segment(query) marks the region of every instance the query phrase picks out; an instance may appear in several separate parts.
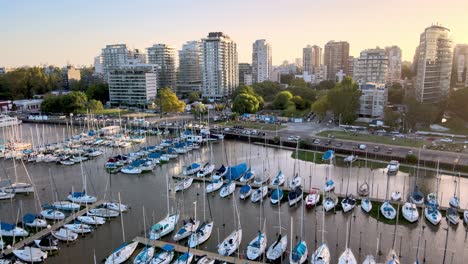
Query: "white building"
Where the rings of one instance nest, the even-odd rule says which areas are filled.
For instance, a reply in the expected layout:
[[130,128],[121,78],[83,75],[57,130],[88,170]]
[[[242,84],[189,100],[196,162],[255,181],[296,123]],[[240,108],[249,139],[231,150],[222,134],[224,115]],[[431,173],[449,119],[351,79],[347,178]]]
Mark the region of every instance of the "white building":
[[201,66],[201,43],[198,41],[190,41],[182,45],[182,50],[179,50],[179,68],[177,80],[177,94],[187,94],[191,92],[201,92],[202,81]]
[[427,28],[420,36],[420,43],[417,50],[417,68],[415,92],[416,98],[419,102],[426,103],[435,103],[448,95],[450,89],[450,85],[452,66],[452,42],[449,29],[438,25],[434,25]]
[[368,49],[361,52],[359,57],[353,70],[354,74],[353,79],[358,83],[366,83],[370,82],[375,83],[386,83],[388,70],[388,58],[384,49],[377,48],[375,49]]
[[16,106],[16,110],[22,112],[40,112],[40,108],[43,101],[43,99],[34,99],[30,100],[27,99],[23,100],[16,100],[11,103]]
[[110,104],[114,106],[126,105],[133,106],[146,106],[152,104],[156,98],[157,88],[157,65],[149,64],[143,64],[136,61],[130,61],[130,64],[128,64],[112,68],[109,72],[109,76],[108,80],[109,88]]
[[232,94],[232,92],[239,86],[238,69],[238,62],[237,45],[230,37],[220,32],[210,32],[207,37],[202,39],[202,95],[204,98],[215,99],[221,99]]
[[399,82],[401,81],[402,63],[402,53],[401,49],[397,46],[390,46],[392,47],[387,47],[385,48],[386,54],[388,58],[388,66],[387,83],[392,83]]
[[264,39],[257,40],[253,43],[252,62],[252,74],[254,83],[259,83],[270,79],[273,70],[272,61],[272,50],[271,45]]
[[99,55],[94,58],[94,70],[95,70],[94,74],[97,75],[102,75],[104,74],[104,70],[102,62],[102,57]]
[[369,118],[383,118],[384,110],[388,100],[388,90],[385,84],[368,83],[364,83],[359,85],[359,89],[362,93],[360,99],[360,103],[359,116]]
[[106,47],[102,49],[101,55],[104,78],[107,82],[108,74],[111,68],[117,67],[128,64],[129,60],[137,60],[141,63],[146,63],[146,55],[142,53],[138,49],[132,50],[127,49],[126,44],[114,44],[112,45],[106,45]]
[[148,58],[148,63],[158,65],[158,84],[160,88],[168,87],[175,91],[176,87],[176,49],[170,45],[164,44],[155,44],[151,47],[147,48]]

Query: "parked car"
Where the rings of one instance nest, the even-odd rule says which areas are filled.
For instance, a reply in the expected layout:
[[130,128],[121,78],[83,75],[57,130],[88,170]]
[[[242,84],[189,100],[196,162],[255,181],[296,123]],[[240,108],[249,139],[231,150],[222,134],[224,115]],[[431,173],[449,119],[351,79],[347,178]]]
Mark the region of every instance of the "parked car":
[[375,146],[373,149],[374,152],[376,152],[380,151],[380,147],[379,146]]
[[452,143],[454,141],[452,139],[448,138],[443,138],[439,140],[441,141],[440,142],[448,143]]
[[392,150],[394,149],[390,148],[388,150],[387,148],[387,153],[390,154],[394,151]]
[[313,142],[313,144],[320,144],[321,143],[320,139],[315,139]]
[[365,144],[361,144],[357,147],[361,150],[365,150],[367,147]]
[[340,147],[344,144],[342,142],[338,142],[334,145],[337,147]]

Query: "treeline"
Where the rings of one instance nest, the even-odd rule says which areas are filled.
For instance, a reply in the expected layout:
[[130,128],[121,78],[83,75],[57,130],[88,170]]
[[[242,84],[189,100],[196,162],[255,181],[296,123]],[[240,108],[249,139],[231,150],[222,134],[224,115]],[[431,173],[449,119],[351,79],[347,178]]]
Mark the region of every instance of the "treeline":
[[73,91],[67,94],[59,95],[47,95],[41,105],[41,111],[45,113],[61,113],[65,114],[76,113],[82,111],[89,110],[90,112],[94,112],[103,110],[103,105],[101,101],[93,99],[88,100],[87,94],[77,91]]

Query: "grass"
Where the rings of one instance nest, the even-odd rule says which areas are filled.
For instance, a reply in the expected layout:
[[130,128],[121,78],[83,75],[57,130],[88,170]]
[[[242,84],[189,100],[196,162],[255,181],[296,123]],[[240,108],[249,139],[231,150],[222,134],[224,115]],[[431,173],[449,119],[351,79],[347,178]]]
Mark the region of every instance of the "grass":
[[251,122],[231,121],[229,121],[224,123],[224,126],[241,126],[245,128],[252,129],[263,130],[274,131],[278,129],[286,128],[286,126],[282,125],[271,124],[252,122]]
[[[93,114],[98,115],[106,115],[115,116],[119,115],[119,111],[121,116],[122,115],[123,115],[131,113],[131,111],[126,109],[110,108],[109,109],[105,109],[93,112]],[[79,114],[84,114],[88,113],[84,110],[80,111],[79,110]]]
[[340,131],[336,131],[326,130],[328,131],[323,131],[317,134],[320,136],[326,137],[333,136],[338,139],[350,140],[357,141],[373,143],[379,143],[383,144],[403,146],[410,147],[421,147],[427,143],[421,140],[408,139],[404,138],[395,138],[395,140],[388,136],[382,136],[366,134],[361,134],[353,132]]

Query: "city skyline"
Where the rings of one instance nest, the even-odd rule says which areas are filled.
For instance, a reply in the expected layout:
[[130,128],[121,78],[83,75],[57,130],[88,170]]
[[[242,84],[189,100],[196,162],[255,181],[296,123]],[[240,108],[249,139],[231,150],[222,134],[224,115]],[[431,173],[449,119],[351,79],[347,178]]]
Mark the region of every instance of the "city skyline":
[[350,55],[357,57],[362,50],[395,45],[401,47],[403,60],[412,60],[416,48],[419,43],[419,35],[428,26],[438,23],[451,29],[454,44],[468,43],[468,27],[464,21],[464,14],[468,7],[468,3],[458,0],[436,1],[424,1],[424,5],[400,0],[384,3],[367,0],[360,0],[349,2],[340,0],[330,1],[311,1],[299,0],[284,2],[275,2],[260,0],[252,3],[247,1],[224,2],[202,1],[180,1],[176,3],[167,1],[136,1],[130,5],[127,1],[73,2],[63,2],[49,1],[31,1],[2,2],[0,10],[0,21],[7,26],[2,28],[0,56],[1,66],[14,67],[44,64],[63,66],[67,64],[78,65],[91,65],[94,59],[106,45],[124,43],[130,48],[138,48],[144,50],[154,44],[161,43],[167,44],[180,50],[184,42],[203,39],[209,32],[223,32],[231,37],[238,45],[239,62],[251,62],[252,44],[256,39],[265,39],[272,45],[274,66],[285,60],[293,61],[302,57],[302,49],[308,45],[317,45],[323,48],[329,40],[346,41],[350,44]]

